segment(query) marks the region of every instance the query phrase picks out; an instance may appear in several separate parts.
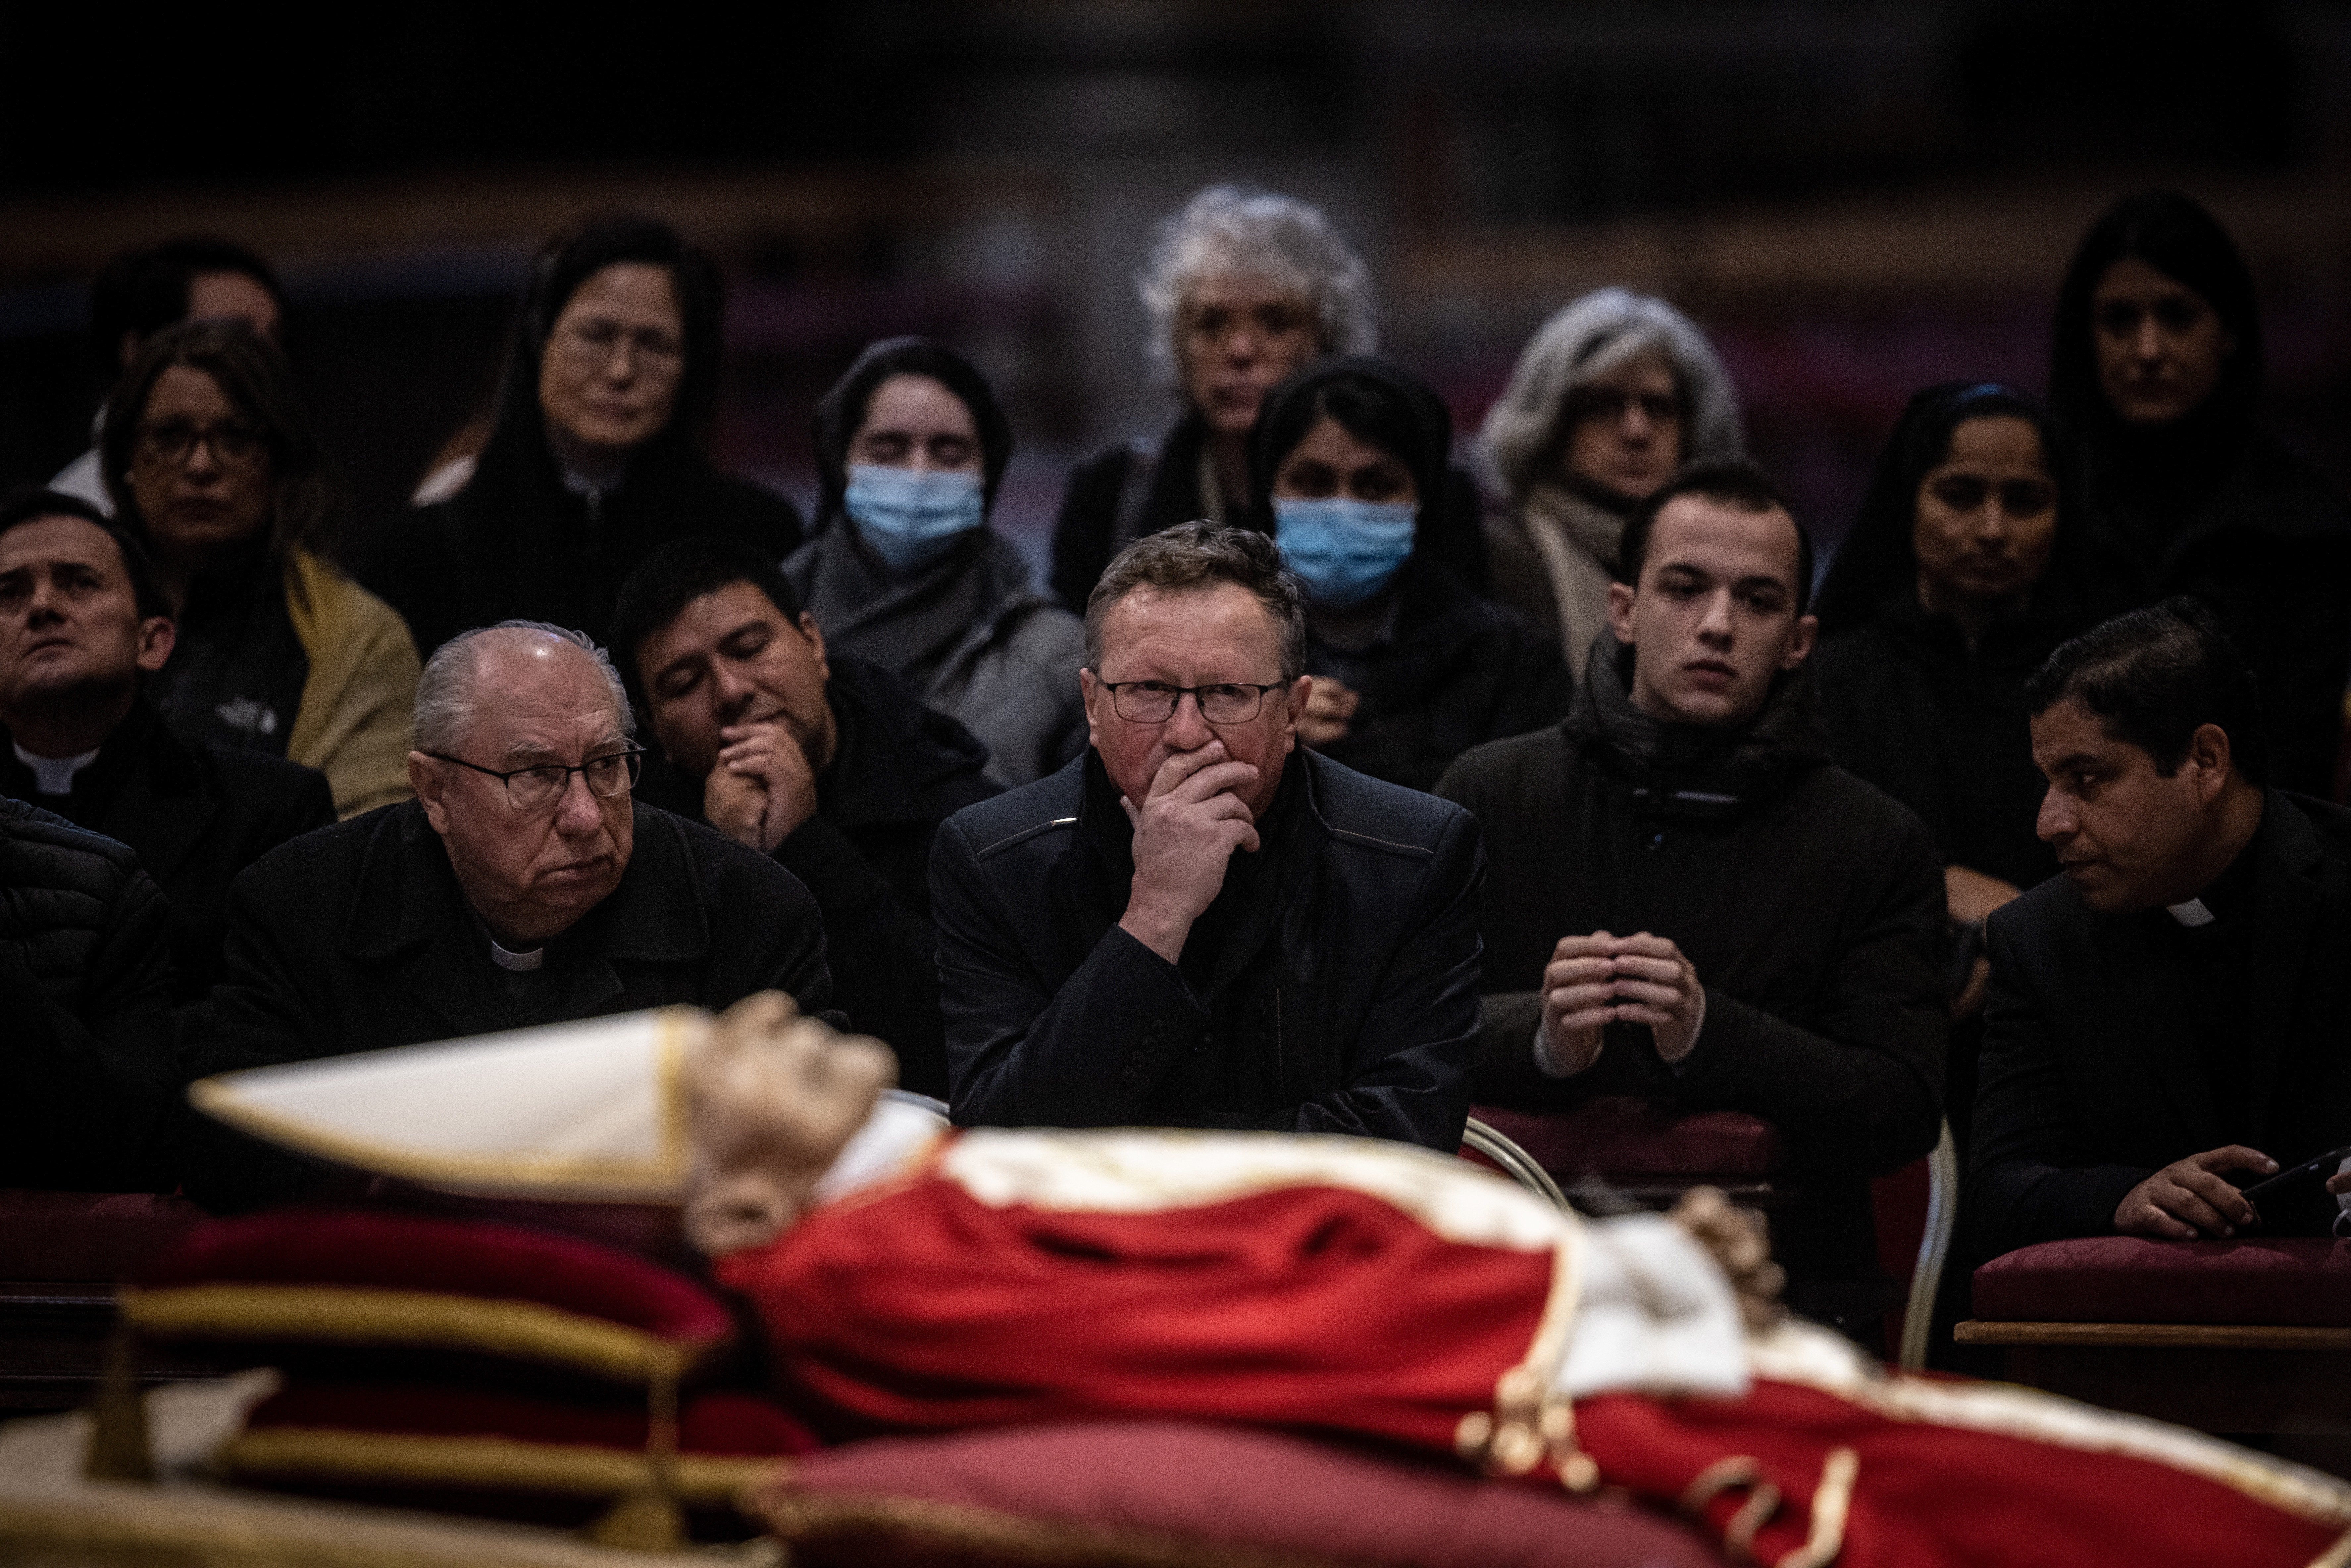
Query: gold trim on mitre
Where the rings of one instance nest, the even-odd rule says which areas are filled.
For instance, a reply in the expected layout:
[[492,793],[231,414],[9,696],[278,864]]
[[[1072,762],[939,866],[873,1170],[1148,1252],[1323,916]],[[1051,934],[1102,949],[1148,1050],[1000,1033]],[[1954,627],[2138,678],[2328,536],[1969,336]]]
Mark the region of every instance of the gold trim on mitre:
[[[198,1080],[188,1086],[188,1099],[195,1108],[225,1124],[295,1152],[436,1188],[486,1195],[612,1202],[681,1203],[690,1169],[689,1109],[684,1079],[689,1042],[710,1026],[707,1016],[695,1008],[678,1006],[635,1014],[656,1029],[650,1093],[655,1096],[656,1151],[649,1157],[551,1153],[524,1149],[485,1155],[450,1155],[351,1134],[253,1102],[247,1087],[250,1077],[295,1066],[330,1071],[332,1066],[389,1054],[381,1052],[252,1069]],[[496,1040],[492,1037],[391,1049],[402,1052],[455,1048]],[[610,1017],[579,1021],[605,1026],[619,1020]]]

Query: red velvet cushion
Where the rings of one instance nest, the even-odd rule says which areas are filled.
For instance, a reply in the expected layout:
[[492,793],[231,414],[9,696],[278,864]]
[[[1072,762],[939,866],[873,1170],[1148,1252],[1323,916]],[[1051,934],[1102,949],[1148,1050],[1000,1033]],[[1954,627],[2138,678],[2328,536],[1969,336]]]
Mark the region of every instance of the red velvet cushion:
[[1693,1531],[1645,1511],[1607,1510],[1529,1482],[1481,1480],[1431,1463],[1388,1458],[1265,1431],[1142,1422],[1072,1425],[862,1442],[804,1458],[759,1500],[771,1531],[788,1542],[795,1563],[1034,1564],[1046,1562],[1175,1568],[1224,1563],[1389,1564],[1459,1568],[1508,1563],[1531,1568],[1667,1568],[1720,1563]]
[[503,1224],[387,1210],[295,1208],[267,1212],[204,1225],[145,1273],[140,1283],[148,1290],[228,1283],[331,1286],[528,1302],[631,1328],[662,1339],[697,1343],[730,1339],[735,1324],[726,1306],[695,1281],[638,1255],[571,1235]]
[[1753,1115],[1724,1111],[1685,1113],[1652,1102],[1614,1096],[1598,1098],[1566,1112],[1527,1112],[1484,1105],[1472,1106],[1471,1114],[1516,1142],[1555,1177],[1571,1181],[1588,1173],[1607,1176],[1698,1176],[1757,1178],[1775,1174],[1785,1166],[1785,1147],[1776,1128]]
[[[642,1453],[647,1441],[648,1417],[643,1400],[592,1403],[545,1398],[489,1389],[423,1385],[308,1384],[297,1382],[262,1402],[247,1416],[246,1431],[290,1428],[434,1437],[493,1437],[536,1443],[591,1446]],[[806,1427],[783,1407],[753,1393],[715,1389],[686,1399],[680,1409],[678,1443],[681,1453],[750,1457],[807,1454],[819,1447]]]
[[2013,1251],[1977,1269],[1973,1280],[1973,1311],[1979,1319],[2003,1321],[2351,1327],[2351,1242],[2314,1238],[2179,1242],[2112,1236],[2053,1241]]
[[0,1279],[27,1281],[112,1281],[140,1273],[205,1221],[204,1212],[182,1198],[145,1194],[91,1194],[0,1188]]

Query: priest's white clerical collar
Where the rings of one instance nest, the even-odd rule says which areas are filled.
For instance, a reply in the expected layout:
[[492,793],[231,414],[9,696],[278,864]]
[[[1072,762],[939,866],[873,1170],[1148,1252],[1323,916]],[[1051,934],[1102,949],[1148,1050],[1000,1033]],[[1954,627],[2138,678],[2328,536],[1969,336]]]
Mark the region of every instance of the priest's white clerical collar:
[[490,943],[491,954],[494,963],[503,969],[514,972],[536,971],[542,967],[545,956],[545,946],[520,952],[507,949],[493,938]]
[[2196,928],[2214,923],[2217,917],[2199,897],[2166,906],[2168,913],[2184,927]]
[[74,757],[60,758],[44,758],[29,752],[20,744],[12,743],[16,757],[35,774],[37,792],[44,795],[63,796],[70,794],[75,775],[96,759],[99,752],[96,748]]

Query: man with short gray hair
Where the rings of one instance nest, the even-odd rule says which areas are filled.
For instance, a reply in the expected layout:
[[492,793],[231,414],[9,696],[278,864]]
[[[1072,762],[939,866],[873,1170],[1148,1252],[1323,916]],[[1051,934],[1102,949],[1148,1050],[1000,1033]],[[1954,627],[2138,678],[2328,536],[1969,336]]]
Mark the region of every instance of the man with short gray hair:
[[1485,866],[1477,821],[1456,806],[1358,774],[1295,744],[1311,679],[1303,674],[1303,591],[1269,538],[1251,529],[1190,524],[1139,540],[1111,563],[1087,605],[1088,666],[1081,671],[1092,748],[1055,775],[958,812],[939,830],[930,871],[955,1121],[966,1125],[1183,1125],[1363,1134],[1452,1150],[1464,1132],[1478,1020],[1479,904]]
[[[191,1051],[193,1075],[682,1003],[720,1009],[763,988],[788,990],[805,1012],[826,1009],[831,994],[820,915],[808,891],[778,864],[718,832],[632,800],[640,761],[628,700],[608,657],[585,635],[544,623],[512,622],[463,634],[436,650],[419,684],[409,774],[417,797],[307,836],[257,861],[230,889],[225,978]],[[210,1125],[191,1128],[185,1175],[191,1195],[215,1207],[238,1207],[294,1192],[319,1174]]]

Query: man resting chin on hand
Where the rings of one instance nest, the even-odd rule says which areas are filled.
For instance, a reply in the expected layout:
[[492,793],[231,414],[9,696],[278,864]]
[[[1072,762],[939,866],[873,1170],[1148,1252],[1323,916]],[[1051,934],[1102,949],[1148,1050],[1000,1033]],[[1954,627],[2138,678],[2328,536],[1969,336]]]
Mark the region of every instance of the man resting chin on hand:
[[886,670],[861,660],[828,657],[822,631],[776,565],[745,548],[695,537],[673,542],[645,560],[621,591],[613,622],[614,647],[668,766],[647,775],[644,790],[785,865],[810,889],[822,915],[836,1000],[855,1030],[884,1040],[897,1055],[902,1086],[943,1098],[947,1083],[925,869],[939,824],[958,809],[995,795],[987,749],[954,718],[924,706],[914,690]]
[[965,1125],[1176,1125],[1358,1134],[1454,1149],[1465,1125],[1478,1019],[1478,902],[1484,858],[1476,821],[1458,807],[1360,775],[1296,746],[1311,685],[1302,674],[1305,597],[1270,538],[1254,530],[1191,524],[1140,540],[1114,560],[1090,600],[1084,692],[1092,746],[1085,756],[1050,778],[958,813],[941,832],[931,872],[955,1120]]

